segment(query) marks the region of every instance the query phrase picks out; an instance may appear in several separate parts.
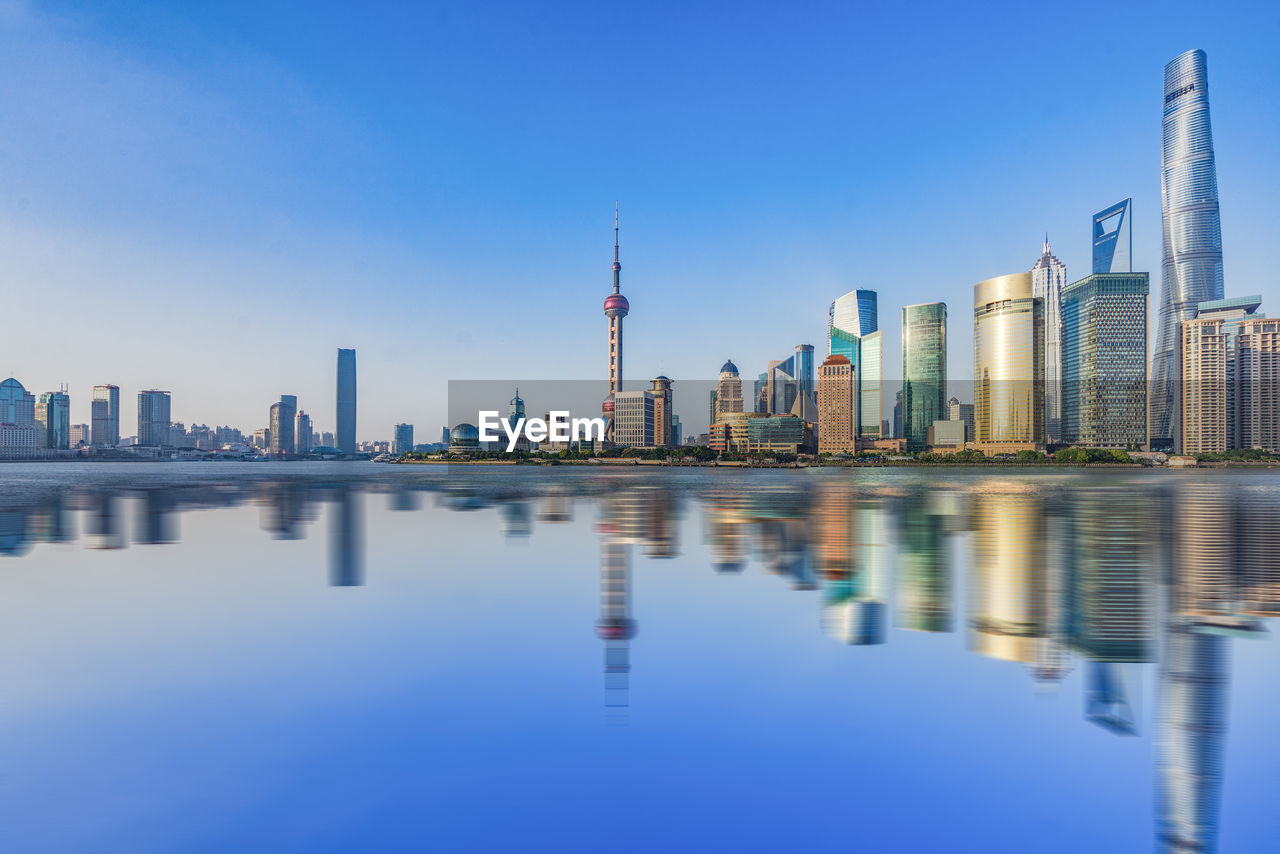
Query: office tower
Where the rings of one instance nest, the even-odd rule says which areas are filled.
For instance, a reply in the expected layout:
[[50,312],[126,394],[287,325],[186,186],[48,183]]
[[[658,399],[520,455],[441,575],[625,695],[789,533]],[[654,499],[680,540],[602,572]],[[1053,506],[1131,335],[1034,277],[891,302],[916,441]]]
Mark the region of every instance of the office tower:
[[669,445],[671,447],[681,447],[684,443],[682,429],[682,425],[678,415],[671,415],[671,439]]
[[948,402],[948,419],[962,421],[965,425],[965,443],[974,441],[975,429],[973,404],[962,404],[957,397],[952,397]]
[[1061,346],[1059,332],[1059,311],[1061,290],[1066,286],[1066,266],[1051,253],[1049,241],[1046,234],[1042,255],[1031,268],[1034,297],[1043,300],[1045,317],[1044,369],[1045,375],[1045,426],[1048,442],[1060,441],[1061,397]]
[[651,392],[654,402],[654,429],[653,444],[660,447],[672,447],[678,444],[673,437],[672,386],[672,381],[665,376],[660,375],[652,380],[652,388]]
[[303,411],[298,411],[295,416],[294,423],[294,451],[299,455],[304,455],[309,453],[313,445],[311,417]]
[[640,391],[618,392],[614,394],[615,409],[614,414],[615,427],[614,441],[617,445],[636,447],[652,447],[655,443],[655,398],[652,391]]
[[352,349],[339,349],[337,359],[336,447],[344,454],[351,454],[355,453],[357,414],[356,351]]
[[991,278],[974,286],[975,409],[975,442],[1034,446],[1044,442],[1044,301],[1034,296],[1032,273],[1028,272]]
[[1237,447],[1248,449],[1261,449],[1273,453],[1280,453],[1280,320],[1268,319],[1257,319],[1243,322],[1239,325],[1236,340],[1236,356],[1235,430]]
[[709,392],[709,424],[714,424],[717,420],[717,390],[712,388]]
[[807,344],[800,344],[795,346],[794,365],[794,375],[799,385],[799,394],[814,396],[814,346]]
[[865,426],[870,434],[878,434],[880,425],[882,370],[882,350],[878,322],[878,295],[874,290],[858,289],[839,297],[829,307],[828,338],[828,355],[845,355],[853,367],[860,410],[857,428],[860,432]]
[[769,374],[767,371],[758,375],[757,379],[753,381],[753,406],[755,412],[763,414],[768,412],[768,382]]
[[857,432],[857,406],[856,385],[853,366],[847,357],[835,353],[827,357],[819,368],[817,383],[818,409],[818,453],[848,453],[854,451]]
[[252,433],[252,443],[255,448],[265,451],[269,450],[270,446],[270,428],[259,428]]
[[138,445],[162,446],[168,443],[171,420],[171,399],[169,391],[151,390],[139,391],[137,398],[138,404],[137,413]]
[[1100,448],[1141,448],[1147,443],[1147,343],[1149,276],[1145,273],[1096,273],[1067,287],[1061,294],[1062,378],[1062,442]]
[[411,452],[414,446],[413,431],[413,424],[401,423],[395,425],[393,429],[393,440],[390,453],[393,455],[398,456]]
[[91,409],[91,443],[98,447],[116,447],[120,440],[120,409],[119,388],[114,385],[98,385],[93,387]]
[[1127,198],[1093,215],[1092,273],[1096,274],[1132,272],[1132,232],[1130,214],[1132,199]]
[[1223,298],[1223,262],[1215,163],[1209,112],[1206,56],[1202,50],[1191,50],[1175,58],[1165,67],[1164,82],[1162,170],[1162,211],[1163,239],[1162,286],[1156,347],[1153,354],[1149,426],[1152,448],[1171,448],[1178,419],[1176,409],[1179,400],[1176,355],[1179,323],[1194,318],[1198,303]]
[[282,395],[280,401],[272,405],[270,409],[270,417],[271,445],[270,450],[273,455],[295,454],[295,423],[297,410],[296,395]]
[[45,392],[38,397],[34,412],[37,428],[43,434],[37,436],[37,444],[52,450],[64,450],[70,448],[70,398],[65,392]]
[[859,435],[865,438],[878,438],[881,432],[882,416],[882,333],[877,330],[861,337],[859,344],[859,363],[855,378],[858,386],[859,408]]
[[900,388],[895,394],[895,402],[893,411],[892,438],[903,438],[903,393]]
[[86,424],[72,424],[70,427],[70,447],[75,448],[87,445],[89,444],[91,435],[90,426]]
[[725,415],[732,412],[743,412],[742,385],[738,370],[731,360],[727,360],[721,367],[717,387],[713,393],[714,422],[722,421]]
[[945,303],[938,302],[907,306],[902,309],[903,398],[903,428],[908,450],[920,451],[925,450],[927,429],[937,420],[945,420],[948,414],[946,405],[947,377],[946,329],[947,311]]
[[614,413],[614,396],[622,391],[623,375],[623,319],[629,314],[629,302],[620,292],[620,272],[618,214],[615,208],[615,256],[612,267],[613,277],[613,291],[605,299],[603,308],[608,320],[608,362],[609,392],[602,405],[602,413],[606,422],[606,441],[614,441],[613,417]]
[[11,377],[0,383],[0,456],[9,457],[24,457],[33,455],[37,448],[37,431],[35,419],[35,398],[15,378]]
[[[335,442],[335,437],[333,432],[325,431],[321,435],[321,445],[328,447],[336,447]],[[445,440],[448,441],[448,427],[445,428]]]
[[[447,445],[450,440],[450,431],[448,426],[443,426],[441,429],[441,442]],[[325,434],[326,438],[329,434]]]

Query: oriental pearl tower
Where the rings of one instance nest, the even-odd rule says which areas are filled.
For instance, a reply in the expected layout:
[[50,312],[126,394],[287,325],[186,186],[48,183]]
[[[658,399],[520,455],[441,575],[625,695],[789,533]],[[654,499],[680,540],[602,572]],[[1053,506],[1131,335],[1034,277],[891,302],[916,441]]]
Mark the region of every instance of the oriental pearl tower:
[[615,205],[615,256],[612,268],[613,272],[613,291],[606,298],[603,305],[604,312],[609,320],[609,392],[602,404],[602,413],[606,423],[605,442],[613,443],[615,434],[614,425],[615,394],[622,390],[622,321],[629,312],[629,302],[620,292],[620,278],[618,210]]

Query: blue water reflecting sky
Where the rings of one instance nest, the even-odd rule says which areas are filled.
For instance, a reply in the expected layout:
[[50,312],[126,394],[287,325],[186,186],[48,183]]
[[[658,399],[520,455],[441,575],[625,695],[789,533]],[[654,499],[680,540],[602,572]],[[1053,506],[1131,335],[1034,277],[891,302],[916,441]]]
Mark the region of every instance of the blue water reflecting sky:
[[1276,658],[1267,616],[1280,608],[1280,556],[1272,537],[1280,512],[1280,481],[1265,473],[987,473],[892,471],[823,476],[796,472],[655,472],[250,464],[3,466],[0,481],[0,604],[5,835],[17,851],[438,850],[1170,850],[1176,845],[1261,850],[1274,835]]

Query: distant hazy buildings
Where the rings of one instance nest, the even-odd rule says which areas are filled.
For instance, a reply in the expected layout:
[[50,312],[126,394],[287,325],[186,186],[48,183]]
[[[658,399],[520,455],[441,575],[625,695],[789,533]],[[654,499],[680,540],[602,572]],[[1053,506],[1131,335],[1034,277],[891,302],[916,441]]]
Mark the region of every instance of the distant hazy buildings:
[[1149,276],[1145,273],[1096,273],[1067,287],[1062,294],[1061,312],[1062,360],[1062,442],[1100,448],[1141,448],[1147,444],[1147,341]]
[[163,446],[169,444],[169,434],[171,422],[171,397],[169,391],[153,390],[143,390],[138,393],[137,423],[138,427],[138,445]]
[[947,417],[946,400],[947,369],[946,360],[946,332],[947,310],[945,303],[938,302],[907,306],[902,309],[903,397],[903,430],[909,451],[922,451],[926,446],[928,429],[933,422]]
[[818,453],[852,453],[855,449],[857,426],[856,418],[857,402],[854,370],[849,358],[840,354],[832,354],[826,358],[818,369],[817,386],[818,428]]
[[116,447],[120,441],[120,394],[118,386],[108,384],[94,386],[92,394],[91,409],[91,434],[90,443],[97,447]]
[[957,397],[952,397],[948,402],[948,419],[962,421],[965,425],[965,442],[971,442],[975,440],[974,404],[961,403]]
[[72,424],[70,427],[70,448],[77,448],[90,444],[90,426],[86,424]]
[[25,457],[34,455],[37,448],[37,432],[35,420],[35,399],[16,378],[11,377],[0,383],[0,455],[8,457]]
[[1066,285],[1066,266],[1051,251],[1049,241],[1046,234],[1042,255],[1032,267],[1033,291],[1036,298],[1043,300],[1045,308],[1045,422],[1046,434],[1049,441],[1058,441],[1060,437],[1061,403],[1061,350],[1059,310],[1062,290]]
[[1179,323],[1194,318],[1198,303],[1221,299],[1224,293],[1221,229],[1207,85],[1207,61],[1203,50],[1192,50],[1178,56],[1165,67],[1163,103],[1162,196],[1163,245],[1162,286],[1156,347],[1152,359],[1152,389],[1150,401],[1150,430],[1152,447],[1168,447],[1173,441],[1177,416],[1177,362]]
[[991,278],[974,287],[975,442],[1010,445],[1036,445],[1044,443],[1044,300],[1035,297],[1032,274],[1028,272]]
[[398,456],[408,453],[413,450],[414,442],[414,429],[412,424],[401,423],[395,425],[393,429],[393,440],[391,448],[391,454]]
[[336,429],[336,446],[343,454],[354,454],[356,441],[357,408],[356,353],[355,349],[339,349],[337,358]]

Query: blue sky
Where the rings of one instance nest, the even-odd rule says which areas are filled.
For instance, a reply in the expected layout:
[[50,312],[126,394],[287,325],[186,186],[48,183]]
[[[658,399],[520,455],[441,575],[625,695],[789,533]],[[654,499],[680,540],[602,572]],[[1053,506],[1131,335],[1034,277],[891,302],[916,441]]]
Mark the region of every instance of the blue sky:
[[409,420],[429,439],[444,420],[448,379],[602,379],[614,200],[622,202],[627,376],[708,379],[728,356],[749,376],[805,340],[820,347],[830,299],[856,286],[879,289],[888,376],[899,362],[899,306],[938,298],[950,304],[950,374],[971,374],[971,286],[981,278],[1030,268],[1046,230],[1074,280],[1088,268],[1089,214],[1122,197],[1134,196],[1135,267],[1152,271],[1152,306],[1158,300],[1160,100],[1163,63],[1192,46],[1208,52],[1228,294],[1263,293],[1265,310],[1280,311],[1273,265],[1263,264],[1277,225],[1280,10],[1273,4],[1111,6],[818,4],[603,5],[447,4],[414,9],[382,4],[31,4],[0,0],[0,285],[9,299],[0,363],[36,393],[69,383],[75,421],[87,420],[90,385],[115,381],[127,398],[124,432],[132,432],[132,396],[141,387],[171,388],[175,420],[260,427],[279,393],[295,393],[320,430],[333,429],[334,349],[353,345],[360,353],[361,438],[389,438],[393,422]]

